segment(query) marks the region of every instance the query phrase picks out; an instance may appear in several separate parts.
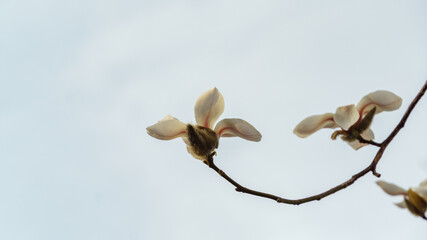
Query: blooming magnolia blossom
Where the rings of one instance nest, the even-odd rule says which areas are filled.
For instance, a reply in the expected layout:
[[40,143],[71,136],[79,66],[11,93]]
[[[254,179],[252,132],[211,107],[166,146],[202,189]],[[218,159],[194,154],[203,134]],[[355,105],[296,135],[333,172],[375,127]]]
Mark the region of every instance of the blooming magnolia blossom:
[[406,190],[394,184],[383,181],[377,181],[377,184],[388,194],[394,196],[398,196],[400,195],[404,197],[404,201],[396,204],[399,208],[406,208],[412,213],[417,216],[422,216],[420,217],[426,218],[425,214],[427,209],[427,178],[417,187],[411,188]]
[[169,115],[164,118],[154,125],[147,127],[147,133],[153,137],[162,140],[170,140],[179,137],[183,139],[187,146],[188,152],[195,158],[205,161],[214,151],[218,147],[219,137],[232,137],[237,136],[252,141],[260,141],[262,136],[253,126],[244,120],[235,118],[225,119],[218,122],[213,129],[215,123],[224,110],[224,100],[222,95],[217,88],[212,88],[200,96],[197,100],[194,109],[196,121],[197,124],[187,124]]
[[343,135],[342,139],[348,142],[350,146],[356,150],[368,144],[359,142],[358,138],[360,137],[366,140],[374,140],[374,133],[369,127],[374,114],[377,114],[383,111],[392,111],[397,109],[401,106],[402,100],[401,98],[391,92],[382,90],[378,90],[363,97],[356,106],[354,104],[338,107],[335,113],[328,113],[321,115],[314,115],[306,118],[297,125],[294,130],[294,134],[302,138],[307,137],[322,128],[340,128],[342,129],[333,133],[332,138],[334,139],[339,135]]

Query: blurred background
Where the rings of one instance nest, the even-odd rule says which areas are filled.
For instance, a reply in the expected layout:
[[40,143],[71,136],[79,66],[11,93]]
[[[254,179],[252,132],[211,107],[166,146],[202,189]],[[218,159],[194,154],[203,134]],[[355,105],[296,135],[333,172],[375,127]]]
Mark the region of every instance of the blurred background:
[[[427,235],[426,222],[393,205],[403,199],[386,195],[374,182],[378,179],[369,173],[350,187],[320,201],[297,206],[278,204],[273,201],[235,192],[233,187],[205,165],[190,156],[181,140],[161,141],[148,136],[145,129],[170,113],[184,122],[194,123],[194,103],[200,94],[215,86],[224,94],[225,112],[220,118],[242,118],[254,125],[263,135],[262,142],[256,143],[237,138],[221,138],[216,164],[243,186],[293,199],[314,195],[341,183],[370,164],[377,150],[374,146],[355,151],[341,140],[330,141],[331,130],[322,130],[306,139],[297,138],[292,132],[296,124],[309,115],[333,112],[339,106],[357,103],[364,95],[379,89],[390,90],[404,99],[400,110],[377,114],[372,127],[379,143],[391,132],[427,78],[427,3],[423,1],[221,1],[138,1],[132,0],[0,1],[0,238],[21,240],[48,239],[381,239],[424,239]],[[388,147],[377,169],[383,179],[406,188],[417,185],[427,177],[426,125],[427,119],[427,100],[425,96],[414,110],[405,127]]]

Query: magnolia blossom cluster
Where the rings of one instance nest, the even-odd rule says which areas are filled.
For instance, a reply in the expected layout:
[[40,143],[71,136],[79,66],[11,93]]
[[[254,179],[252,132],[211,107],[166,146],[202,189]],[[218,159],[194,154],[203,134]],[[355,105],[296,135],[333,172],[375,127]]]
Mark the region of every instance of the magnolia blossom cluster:
[[224,110],[224,98],[217,88],[212,88],[200,96],[197,100],[194,109],[196,124],[187,124],[169,115],[164,118],[154,125],[147,127],[147,133],[153,137],[162,140],[170,140],[176,138],[181,137],[186,144],[188,152],[194,157],[201,160],[206,161],[210,155],[214,153],[214,150],[218,148],[219,137],[233,137],[237,136],[252,141],[260,141],[262,136],[253,126],[244,120],[236,118],[224,119],[220,121],[214,126],[215,123]]
[[356,150],[366,145],[366,143],[362,143],[358,140],[361,138],[368,141],[374,139],[374,132],[369,128],[374,115],[384,111],[392,111],[398,109],[402,103],[402,99],[390,91],[378,90],[363,97],[356,106],[354,104],[338,107],[334,113],[329,113],[318,115],[309,116],[297,125],[294,130],[294,134],[302,138],[306,138],[317,131],[323,128],[340,128],[340,130],[336,131],[332,134],[332,139],[335,139],[338,135],[342,135],[342,139],[346,141],[350,146]]
[[[147,131],[150,136],[163,140],[168,140],[181,137],[187,145],[187,151],[197,159],[205,160],[211,155],[218,146],[220,137],[232,137],[237,136],[252,141],[261,141],[261,135],[252,125],[241,119],[234,118],[220,120],[214,128],[215,123],[224,110],[224,100],[222,95],[217,88],[212,88],[200,96],[197,100],[194,109],[197,124],[187,124],[169,115],[164,118],[157,123],[147,128]],[[374,115],[384,111],[392,111],[398,109],[402,103],[402,99],[391,92],[382,90],[378,90],[367,95],[362,98],[356,106],[354,104],[338,107],[334,113],[329,113],[307,117],[295,127],[294,132],[297,136],[304,138],[323,128],[341,128],[332,134],[332,139],[336,139],[338,135],[356,150],[366,145],[366,141],[374,140],[374,134],[370,127]],[[359,140],[365,140],[363,143]]]
[[396,204],[399,208],[405,208],[415,215],[427,219],[425,214],[427,210],[427,179],[420,183],[418,187],[410,188],[407,190],[400,187],[394,184],[383,181],[377,181],[377,184],[388,194],[394,196],[403,196],[404,200]]

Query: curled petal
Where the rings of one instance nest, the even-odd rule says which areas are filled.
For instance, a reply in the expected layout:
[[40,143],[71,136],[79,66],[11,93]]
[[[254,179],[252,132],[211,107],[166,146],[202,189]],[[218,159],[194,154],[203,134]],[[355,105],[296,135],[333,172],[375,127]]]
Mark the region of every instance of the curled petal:
[[390,183],[380,180],[376,182],[378,186],[380,186],[383,190],[385,192],[390,195],[394,196],[399,195],[406,195],[407,193],[408,192],[404,189],[394,184]]
[[359,102],[357,106],[357,108],[359,112],[362,116],[369,112],[372,108],[376,106],[377,108],[376,113],[379,113],[383,111],[392,111],[397,109],[400,108],[400,107],[402,103],[402,99],[398,96],[391,92],[383,90],[380,90],[370,93],[362,98]]
[[256,142],[260,141],[262,136],[261,135],[257,130],[257,129],[250,124],[244,120],[240,119],[224,119],[217,123],[217,124],[214,131],[221,137],[232,137],[236,136],[252,141],[256,141]]
[[298,124],[294,129],[293,133],[299,137],[304,138],[309,136],[315,132],[322,128],[335,128],[339,126],[335,124],[335,123],[333,119],[334,118],[334,114],[330,113],[325,113],[327,114],[320,115],[316,115],[310,116],[305,119]]
[[224,111],[224,100],[222,95],[217,88],[212,88],[201,95],[197,100],[194,109],[196,121],[198,125],[210,128],[212,129],[214,124],[219,117]]
[[354,105],[350,105],[344,106],[337,108],[334,118],[335,123],[345,130],[347,130],[355,123],[359,120],[359,113]]
[[168,140],[173,139],[178,137],[182,137],[186,135],[186,124],[175,118],[170,115],[168,115],[157,123],[153,125],[146,128],[148,134],[153,137],[162,140]]

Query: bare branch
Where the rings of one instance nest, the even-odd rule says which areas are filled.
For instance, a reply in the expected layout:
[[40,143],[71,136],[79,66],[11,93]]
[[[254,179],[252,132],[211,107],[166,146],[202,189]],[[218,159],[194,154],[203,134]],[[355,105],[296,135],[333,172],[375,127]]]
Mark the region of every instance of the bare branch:
[[381,144],[371,141],[366,140],[362,138],[358,139],[361,143],[367,143],[379,147],[379,149],[370,165],[361,171],[354,175],[348,180],[343,183],[332,188],[322,193],[308,197],[300,199],[293,200],[280,197],[272,194],[256,191],[245,187],[241,185],[234,180],[225,173],[214,164],[214,158],[213,160],[214,153],[210,155],[209,159],[205,163],[212,169],[216,171],[219,175],[225,179],[234,186],[236,187],[236,191],[253,195],[274,200],[280,203],[298,205],[309,202],[317,200],[317,201],[346,188],[351,185],[360,178],[370,172],[377,177],[380,177],[380,174],[376,172],[376,167],[380,160],[385,150],[389,144],[404,126],[409,116],[416,105],[425,93],[427,89],[427,80],[417,95],[413,100],[406,111],[402,118],[394,129],[390,134]]

